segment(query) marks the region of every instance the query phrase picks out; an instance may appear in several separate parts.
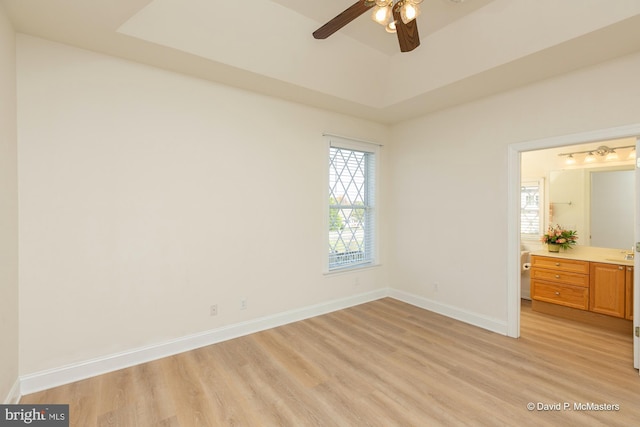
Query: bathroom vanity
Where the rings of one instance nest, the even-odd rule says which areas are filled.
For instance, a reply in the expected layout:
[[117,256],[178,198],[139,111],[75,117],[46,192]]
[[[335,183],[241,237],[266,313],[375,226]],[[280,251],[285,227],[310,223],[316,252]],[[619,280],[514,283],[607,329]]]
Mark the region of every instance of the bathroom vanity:
[[633,275],[633,259],[625,259],[625,251],[614,249],[576,246],[576,247],[556,253],[541,251],[531,253],[531,287],[532,309],[538,311],[621,330],[632,329]]

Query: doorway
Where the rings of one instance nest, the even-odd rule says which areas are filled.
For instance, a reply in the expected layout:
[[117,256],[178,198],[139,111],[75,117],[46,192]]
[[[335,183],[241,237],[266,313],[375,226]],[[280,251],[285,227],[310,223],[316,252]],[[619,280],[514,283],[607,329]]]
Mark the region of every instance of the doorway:
[[[507,334],[512,337],[520,337],[520,302],[521,298],[520,277],[520,209],[521,154],[525,152],[587,143],[624,138],[637,138],[640,133],[640,124],[604,129],[582,133],[559,136],[510,144],[508,151],[508,244]],[[636,256],[635,265],[634,307],[637,313],[640,306],[639,286],[640,264]],[[640,362],[639,338],[634,336],[634,365],[637,369]],[[640,217],[640,203],[636,202],[635,217],[637,222]],[[640,227],[636,226],[636,241],[640,240]],[[635,316],[634,327],[640,325],[640,316]],[[640,173],[636,173],[637,180],[639,179]]]

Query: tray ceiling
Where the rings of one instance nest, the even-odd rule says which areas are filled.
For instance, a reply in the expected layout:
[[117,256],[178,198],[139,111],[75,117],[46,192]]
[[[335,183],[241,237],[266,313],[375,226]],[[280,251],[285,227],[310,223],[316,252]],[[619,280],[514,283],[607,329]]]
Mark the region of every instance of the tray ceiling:
[[232,1],[208,0],[0,0],[17,31],[23,33],[286,99],[386,123],[394,123],[635,52],[640,51],[640,3],[636,0],[617,0],[615,9],[609,0],[543,0],[515,2],[511,0],[467,0],[461,3],[444,0],[424,0],[418,22],[422,45],[413,52],[399,53],[395,36],[388,34],[365,14],[326,40],[316,40],[310,35],[314,30],[352,4],[354,0],[301,1],[297,0],[254,0]]

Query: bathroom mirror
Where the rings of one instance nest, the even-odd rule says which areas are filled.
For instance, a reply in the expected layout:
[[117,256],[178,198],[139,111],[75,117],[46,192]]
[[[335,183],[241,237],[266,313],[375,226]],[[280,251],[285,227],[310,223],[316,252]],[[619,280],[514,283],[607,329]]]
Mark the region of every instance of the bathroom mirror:
[[549,195],[547,224],[561,224],[565,228],[577,230],[579,237],[579,245],[626,249],[634,245],[634,212],[635,182],[633,166],[621,166],[610,168],[591,168],[551,171],[549,177]]

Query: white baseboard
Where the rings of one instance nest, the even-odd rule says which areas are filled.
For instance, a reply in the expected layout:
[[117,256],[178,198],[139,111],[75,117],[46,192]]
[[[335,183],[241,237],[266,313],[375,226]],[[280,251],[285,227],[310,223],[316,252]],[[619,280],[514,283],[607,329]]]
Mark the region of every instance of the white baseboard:
[[28,394],[136,365],[242,336],[301,320],[372,301],[388,296],[390,290],[386,288],[345,298],[335,300],[231,325],[165,342],[124,352],[118,353],[57,368],[26,375],[21,377],[17,392],[18,400],[21,394]]
[[19,378],[18,380],[17,378],[5,399],[3,404],[16,404],[19,402],[21,395],[21,391]]
[[389,289],[388,296],[401,301],[454,319],[507,336],[507,322],[502,320],[481,315],[452,306],[428,299],[424,297],[402,291],[395,289]]
[[427,298],[394,289],[385,288],[379,290],[331,301],[231,325],[161,343],[61,367],[22,376],[7,399],[18,401],[21,394],[28,394],[136,365],[246,335],[316,316],[383,298],[390,297],[418,307],[444,315],[503,335],[507,335],[507,325],[505,321],[484,316],[431,300]]

